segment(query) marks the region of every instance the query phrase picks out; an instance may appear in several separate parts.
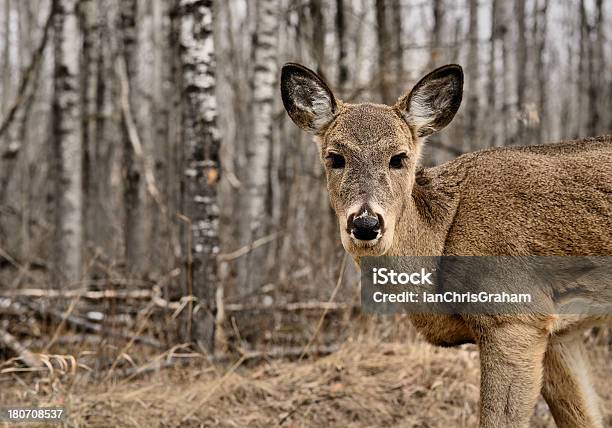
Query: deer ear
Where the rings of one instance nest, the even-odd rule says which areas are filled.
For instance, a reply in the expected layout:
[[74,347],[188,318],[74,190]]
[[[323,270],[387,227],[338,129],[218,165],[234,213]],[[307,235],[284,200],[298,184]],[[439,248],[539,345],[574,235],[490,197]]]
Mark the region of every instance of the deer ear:
[[421,79],[410,92],[399,100],[396,106],[405,120],[418,136],[427,136],[442,129],[450,123],[458,110],[462,99],[464,75],[461,66],[452,64],[441,67],[431,72]]
[[336,115],[338,109],[336,99],[324,80],[313,71],[301,65],[294,63],[287,63],[282,67],[281,78],[281,93],[284,106],[287,112],[295,124],[305,130],[317,134],[322,133],[332,121]]

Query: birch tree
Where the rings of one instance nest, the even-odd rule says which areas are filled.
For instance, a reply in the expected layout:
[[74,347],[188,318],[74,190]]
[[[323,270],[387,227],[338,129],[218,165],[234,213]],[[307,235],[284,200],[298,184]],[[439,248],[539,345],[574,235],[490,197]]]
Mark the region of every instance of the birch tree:
[[[252,84],[252,139],[247,142],[247,182],[245,183],[247,192],[247,202],[248,230],[243,242],[248,244],[268,233],[269,225],[267,219],[268,212],[266,208],[268,183],[268,168],[272,135],[273,115],[274,100],[277,95],[276,87],[277,69],[277,37],[278,27],[277,14],[279,6],[277,0],[261,0],[256,3],[255,18],[256,22],[253,47],[253,62],[254,70]],[[260,285],[264,277],[263,272],[265,265],[265,249],[257,248],[248,255],[248,265],[243,273],[248,284],[242,284],[247,290],[251,290]]]
[[191,330],[191,339],[199,343],[202,348],[210,352],[214,351],[215,297],[217,285],[217,268],[216,259],[219,249],[218,224],[219,208],[217,202],[217,184],[219,176],[219,137],[216,123],[217,117],[217,102],[215,96],[215,53],[213,37],[213,0],[180,0],[178,4],[180,21],[180,54],[182,85],[182,137],[185,151],[183,212],[189,218],[191,247],[188,263],[188,284],[198,303],[198,309],[194,312]]
[[54,168],[53,172],[55,187],[54,193],[55,201],[54,209],[55,219],[56,266],[58,273],[58,279],[73,282],[77,281],[81,275],[83,230],[82,211],[83,198],[82,189],[82,140],[79,111],[79,87],[78,83],[80,35],[76,8],[77,0],[55,0],[54,50],[55,62],[54,68],[53,103]]

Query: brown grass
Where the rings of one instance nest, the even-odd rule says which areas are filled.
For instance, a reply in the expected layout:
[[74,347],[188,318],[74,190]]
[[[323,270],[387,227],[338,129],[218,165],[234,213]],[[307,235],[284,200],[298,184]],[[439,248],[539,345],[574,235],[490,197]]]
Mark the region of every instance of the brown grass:
[[[478,356],[474,346],[451,349],[435,348],[419,341],[406,344],[365,339],[357,342],[347,342],[336,353],[315,360],[291,361],[269,361],[249,367],[241,366],[242,362],[220,366],[207,363],[195,363],[188,367],[163,370],[138,380],[96,383],[71,382],[72,377],[58,378],[43,388],[25,384],[7,388],[1,387],[0,397],[4,403],[20,399],[19,403],[65,403],[69,414],[68,425],[100,427],[123,426],[157,427],[180,426],[268,427],[337,426],[469,427],[477,425],[478,393]],[[612,423],[612,389],[609,384],[612,373],[609,349],[597,345],[592,353],[598,389],[604,400],[607,426]],[[539,427],[553,426],[545,404],[541,402],[536,409],[532,425]]]

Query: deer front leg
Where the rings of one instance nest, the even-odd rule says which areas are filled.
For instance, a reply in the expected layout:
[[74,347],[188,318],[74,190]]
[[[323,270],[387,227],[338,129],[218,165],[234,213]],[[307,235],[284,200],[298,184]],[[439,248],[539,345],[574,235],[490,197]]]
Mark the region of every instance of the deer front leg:
[[481,368],[480,415],[480,428],[511,428],[527,427],[541,389],[542,375],[542,363],[547,341],[547,334],[545,330],[536,328],[525,324],[506,323],[499,326],[480,328],[479,341]]
[[544,359],[544,383],[542,392],[558,427],[563,428],[567,427],[580,428],[603,427],[598,404],[598,397],[594,390],[590,379],[588,366],[584,352],[584,346],[579,338],[566,342],[551,342],[546,351]]

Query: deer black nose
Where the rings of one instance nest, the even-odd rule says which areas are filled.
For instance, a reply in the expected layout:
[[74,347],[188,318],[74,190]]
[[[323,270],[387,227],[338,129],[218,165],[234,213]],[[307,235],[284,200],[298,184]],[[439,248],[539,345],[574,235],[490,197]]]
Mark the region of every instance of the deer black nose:
[[380,223],[378,217],[365,215],[366,216],[361,216],[353,220],[351,230],[355,238],[368,241],[375,239],[378,235],[380,228]]

